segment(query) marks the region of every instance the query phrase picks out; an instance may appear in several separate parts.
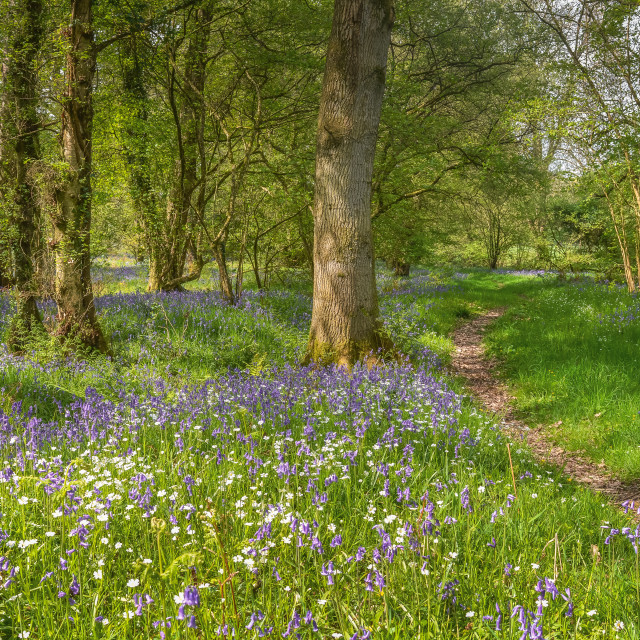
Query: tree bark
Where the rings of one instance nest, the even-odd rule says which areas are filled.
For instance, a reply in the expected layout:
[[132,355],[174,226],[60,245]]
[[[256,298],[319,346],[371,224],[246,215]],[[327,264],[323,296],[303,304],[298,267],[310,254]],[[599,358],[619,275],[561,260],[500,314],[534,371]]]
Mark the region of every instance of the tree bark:
[[197,279],[202,269],[190,269],[188,274],[184,274],[188,251],[199,222],[192,200],[197,189],[204,193],[206,176],[198,174],[198,162],[204,141],[205,106],[204,93],[206,80],[207,52],[212,18],[211,3],[206,1],[195,12],[194,24],[185,56],[181,79],[177,77],[175,65],[170,72],[169,97],[178,137],[178,156],[176,160],[172,185],[168,199],[165,221],[147,220],[146,232],[149,249],[150,270],[148,291],[180,289],[184,283]]
[[[127,117],[123,125],[124,154],[129,190],[138,223],[147,236],[161,233],[161,223],[157,199],[154,192],[151,171],[151,160],[149,147],[148,114],[149,96],[144,82],[145,58],[139,42],[140,34],[132,32],[131,36],[122,41],[120,51],[122,74],[122,98],[127,108]],[[148,254],[149,246],[148,239],[144,242]]]
[[375,264],[371,223],[371,202],[373,165],[385,83],[386,65],[394,14],[392,0],[335,0],[332,29],[329,42],[320,106],[317,137],[314,214],[314,279],[313,306],[308,356],[312,360],[329,361],[349,366],[358,359],[387,346],[381,332],[375,278]]
[[66,87],[62,99],[61,130],[60,137],[61,153],[65,166],[55,186],[56,212],[52,214],[53,242],[56,257],[55,294],[58,311],[57,333],[66,341],[78,342],[82,346],[107,352],[108,348],[96,316],[90,270],[91,263],[90,242],[92,191],[92,129],[93,121],[92,88],[96,63],[96,51],[93,44],[92,15],[92,0],[71,0],[71,21],[63,33],[67,44],[66,63]]
[[22,352],[30,340],[37,334],[45,334],[41,316],[36,303],[37,288],[34,279],[34,254],[37,250],[37,232],[40,220],[40,208],[34,194],[35,187],[27,175],[31,164],[40,158],[39,136],[40,121],[37,110],[37,89],[38,57],[44,36],[42,0],[17,0],[9,3],[4,17],[11,28],[11,35],[5,52],[3,70],[3,94],[1,152],[3,180],[2,198],[9,211],[9,233],[17,307],[11,323],[7,342],[10,349],[15,352]]
[[226,259],[226,242],[223,240],[213,245],[212,248],[218,269],[219,275],[221,293],[224,299],[231,304],[234,304],[235,300],[232,281],[229,275]]

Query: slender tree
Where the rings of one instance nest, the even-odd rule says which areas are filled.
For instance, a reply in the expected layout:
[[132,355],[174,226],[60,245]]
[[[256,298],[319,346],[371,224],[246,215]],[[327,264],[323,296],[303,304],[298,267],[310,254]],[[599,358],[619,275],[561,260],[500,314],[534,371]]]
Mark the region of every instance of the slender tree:
[[[132,30],[131,34],[119,43],[119,57],[121,77],[121,93],[120,98],[123,108],[123,114],[120,121],[123,152],[127,181],[137,224],[142,230],[147,231],[146,246],[147,250],[152,246],[154,239],[150,234],[157,228],[160,206],[154,190],[150,145],[152,141],[149,130],[149,111],[152,105],[145,82],[145,73],[148,60],[142,41],[145,34],[139,30]],[[139,15],[145,7],[140,4],[132,8],[133,16]]]
[[[208,60],[207,53],[212,20],[212,1],[204,0],[189,13],[193,16],[185,22],[189,29],[186,51],[181,65],[177,57],[182,38],[170,44],[167,73],[167,97],[171,110],[176,132],[178,154],[176,159],[165,213],[160,216],[156,210],[149,210],[144,222],[149,252],[150,268],[148,290],[171,290],[181,288],[183,284],[199,277],[204,263],[196,245],[196,232],[198,225],[194,204],[199,196],[198,192],[203,193],[205,176],[199,169],[200,151],[204,144],[204,93]],[[185,274],[185,266],[189,255],[192,261],[191,269]]]
[[97,52],[94,43],[92,24],[92,0],[71,0],[70,24],[62,31],[66,46],[65,90],[62,99],[62,109],[60,129],[60,147],[64,166],[55,185],[56,210],[51,216],[53,231],[53,243],[56,257],[55,294],[58,310],[58,334],[65,339],[72,338],[91,348],[106,352],[108,348],[96,316],[90,270],[91,263],[90,246],[92,191],[92,135],[93,117],[92,94]]
[[8,344],[14,351],[21,351],[34,332],[44,332],[41,317],[36,304],[36,289],[34,281],[34,252],[37,248],[37,230],[40,218],[40,210],[29,176],[30,165],[40,157],[38,133],[41,125],[37,110],[38,102],[37,90],[38,72],[37,63],[44,35],[43,0],[15,0],[4,5],[2,13],[11,29],[5,47],[2,74],[3,83],[0,150],[3,185],[1,190],[2,204],[8,211],[9,241],[14,284],[17,292],[17,309],[11,325]]
[[321,96],[317,135],[314,216],[314,275],[313,304],[308,357],[317,360],[330,360],[346,366],[382,346],[375,277],[375,263],[371,222],[371,187],[375,150],[385,84],[386,65],[394,14],[391,0],[336,0]]

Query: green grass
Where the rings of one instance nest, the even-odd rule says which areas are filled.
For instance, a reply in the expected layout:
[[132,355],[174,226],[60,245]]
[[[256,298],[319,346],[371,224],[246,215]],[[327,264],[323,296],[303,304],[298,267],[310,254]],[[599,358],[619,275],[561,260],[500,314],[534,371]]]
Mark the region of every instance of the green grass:
[[453,271],[436,272],[439,283],[451,285],[446,291],[431,296],[429,305],[418,313],[425,327],[418,341],[434,350],[447,362],[454,347],[449,335],[462,323],[492,308],[503,307],[507,309],[504,316],[488,328],[485,340],[490,355],[500,360],[499,374],[514,392],[518,414],[533,426],[542,425],[555,443],[587,457],[625,479],[640,479],[640,310],[636,309],[637,299],[616,285],[598,285],[588,280],[574,282],[560,281],[553,275],[542,277],[505,274],[483,270],[467,271],[464,279],[457,279]]
[[[379,372],[300,371],[298,360],[308,332],[309,299],[304,287],[249,296],[237,309],[220,305],[202,282],[200,293],[168,296],[125,295],[103,298],[99,315],[114,344],[115,360],[51,361],[49,352],[33,353],[31,361],[2,360],[0,387],[0,454],[5,461],[0,484],[0,553],[9,563],[2,580],[11,580],[0,601],[0,639],[8,640],[28,631],[30,640],[49,638],[159,638],[162,629],[175,640],[216,637],[224,623],[234,626],[236,638],[258,638],[257,628],[274,627],[271,637],[280,637],[309,610],[320,631],[305,623],[293,630],[306,638],[408,638],[511,639],[523,636],[517,606],[525,606],[529,625],[540,607],[546,640],[640,638],[636,605],[640,599],[640,568],[633,538],[636,525],[629,516],[534,460],[523,443],[513,441],[514,486],[504,436],[469,400],[459,403],[442,371],[390,365]],[[620,333],[609,324],[599,325],[598,314],[634,302],[617,290],[558,286],[554,280],[474,271],[464,278],[450,271],[422,272],[402,282],[381,274],[381,306],[389,335],[420,365],[426,346],[446,360],[452,351],[451,330],[483,311],[501,305],[511,309],[490,334],[492,349],[504,359],[506,373],[517,385],[516,364],[533,372],[554,357],[560,363],[585,348],[565,338],[574,333],[567,315],[584,322],[574,339],[597,325],[607,346],[637,340],[632,323]],[[596,382],[619,385],[619,365],[613,357]],[[197,584],[201,604],[180,610],[180,595]],[[393,544],[404,547],[388,557],[374,525],[383,526]],[[312,547],[312,537],[291,525],[304,521],[322,544],[323,554]],[[529,338],[534,314],[550,342]],[[546,577],[572,602],[548,592],[538,604]],[[34,451],[31,438],[40,431],[52,438]],[[143,290],[142,278],[128,278],[127,291]],[[546,373],[545,384],[557,384],[558,365]],[[362,545],[367,551],[360,563],[350,559]],[[496,632],[497,603],[502,611],[502,632]],[[267,617],[247,630],[258,610]],[[92,437],[71,438],[78,427]],[[603,387],[600,397],[610,399],[612,391]],[[408,490],[409,501],[396,492]],[[173,626],[154,626],[161,619]]]
[[547,433],[558,443],[567,449],[581,453],[598,463],[604,461],[607,467],[623,478],[640,478],[640,363],[639,358],[640,322],[632,320],[628,326],[622,327],[609,319],[616,310],[628,309],[636,300],[618,288],[588,284],[556,282],[541,289],[527,291],[528,300],[518,300],[489,331],[486,340],[491,354],[502,360],[501,372],[514,391],[518,410],[523,417],[532,423],[547,426]]

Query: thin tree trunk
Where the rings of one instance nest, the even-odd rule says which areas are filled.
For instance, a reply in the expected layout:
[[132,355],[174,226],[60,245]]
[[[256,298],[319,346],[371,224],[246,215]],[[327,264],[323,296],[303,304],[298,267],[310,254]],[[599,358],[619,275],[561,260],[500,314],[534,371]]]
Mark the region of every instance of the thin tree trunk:
[[[626,233],[626,225],[623,208],[621,206],[619,216],[621,221],[618,221],[615,204],[607,187],[603,180],[598,181],[607,202],[619,247],[620,248],[624,272],[628,290],[631,293],[636,290],[636,285],[631,264],[630,253]],[[620,190],[619,184],[613,179],[614,188]]]
[[226,252],[225,241],[223,240],[216,243],[212,247],[219,273],[220,286],[222,295],[225,300],[231,304],[235,302],[233,287],[229,274],[226,259]]
[[253,256],[250,255],[250,259],[256,283],[258,290],[262,290],[263,286],[261,279],[259,267],[259,259],[258,250],[259,236],[255,236],[253,244]]
[[631,293],[635,292],[636,287],[630,261],[628,244],[626,236],[624,215],[621,212],[621,223],[618,222],[614,205],[609,196],[608,192],[604,190],[605,195],[609,209],[622,257],[623,265],[628,291]]
[[640,287],[640,203],[640,187],[631,163],[628,157],[629,169],[629,177],[635,200],[632,205],[635,221],[635,232],[634,236],[635,240],[635,252],[637,275],[637,282]]
[[11,27],[11,35],[5,52],[3,70],[3,94],[1,152],[3,176],[2,197],[9,211],[9,230],[16,294],[17,308],[11,324],[7,342],[12,351],[21,352],[35,335],[44,333],[42,319],[36,304],[36,285],[34,281],[34,252],[37,248],[38,228],[40,221],[40,209],[34,194],[35,187],[28,178],[29,164],[40,158],[38,133],[40,125],[37,109],[37,61],[44,37],[42,0],[17,0],[9,3],[3,17]]
[[247,213],[243,227],[241,242],[238,256],[238,264],[236,276],[235,292],[236,300],[239,300],[242,295],[243,289],[244,267],[244,255],[246,247],[249,220],[248,213]]
[[[151,172],[151,158],[149,149],[148,116],[149,97],[144,80],[145,67],[138,34],[134,34],[122,41],[120,51],[122,74],[122,99],[127,108],[128,116],[123,125],[124,154],[129,190],[137,220],[146,234],[159,240],[162,236],[162,223],[160,219],[157,199],[153,188]],[[147,243],[147,254],[151,251]],[[151,261],[156,270],[158,265]]]
[[192,269],[184,275],[188,249],[199,221],[192,200],[197,187],[203,194],[205,175],[198,176],[198,162],[203,141],[205,113],[204,91],[206,79],[207,51],[212,19],[211,2],[206,2],[195,11],[195,20],[185,56],[182,75],[184,84],[179,88],[174,67],[170,72],[169,99],[177,132],[179,156],[176,160],[172,186],[167,205],[166,217],[162,231],[148,225],[147,237],[149,246],[150,272],[148,291],[180,289],[184,283],[200,278],[201,269]]
[[371,221],[371,206],[373,163],[385,84],[386,65],[394,14],[391,0],[336,0],[321,97],[317,138],[314,215],[314,281],[313,304],[308,357],[314,360],[330,361],[349,366],[358,359],[384,346],[379,318]]
[[107,352],[108,347],[96,317],[90,271],[90,243],[92,184],[92,128],[93,122],[92,89],[97,54],[93,45],[92,14],[92,0],[71,0],[71,21],[63,34],[66,40],[66,87],[62,100],[61,129],[60,138],[61,152],[65,165],[55,189],[56,211],[51,217],[53,226],[53,241],[56,256],[55,295],[58,308],[58,321],[57,332],[63,339],[77,341],[84,346]]

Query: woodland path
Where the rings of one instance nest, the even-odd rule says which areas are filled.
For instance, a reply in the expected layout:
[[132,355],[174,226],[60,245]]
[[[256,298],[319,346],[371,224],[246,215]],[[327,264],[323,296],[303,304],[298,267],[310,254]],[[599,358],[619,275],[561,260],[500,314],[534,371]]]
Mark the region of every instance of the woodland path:
[[496,377],[497,362],[486,357],[482,343],[484,331],[488,325],[502,316],[506,309],[496,308],[478,317],[456,330],[453,337],[455,346],[452,364],[453,372],[464,378],[470,391],[485,407],[489,412],[496,415],[503,430],[515,440],[525,439],[536,459],[558,466],[572,480],[602,494],[618,505],[627,500],[634,501],[640,516],[640,481],[625,483],[606,473],[603,465],[598,465],[554,444],[542,428],[532,428],[514,416],[513,399],[506,387]]

